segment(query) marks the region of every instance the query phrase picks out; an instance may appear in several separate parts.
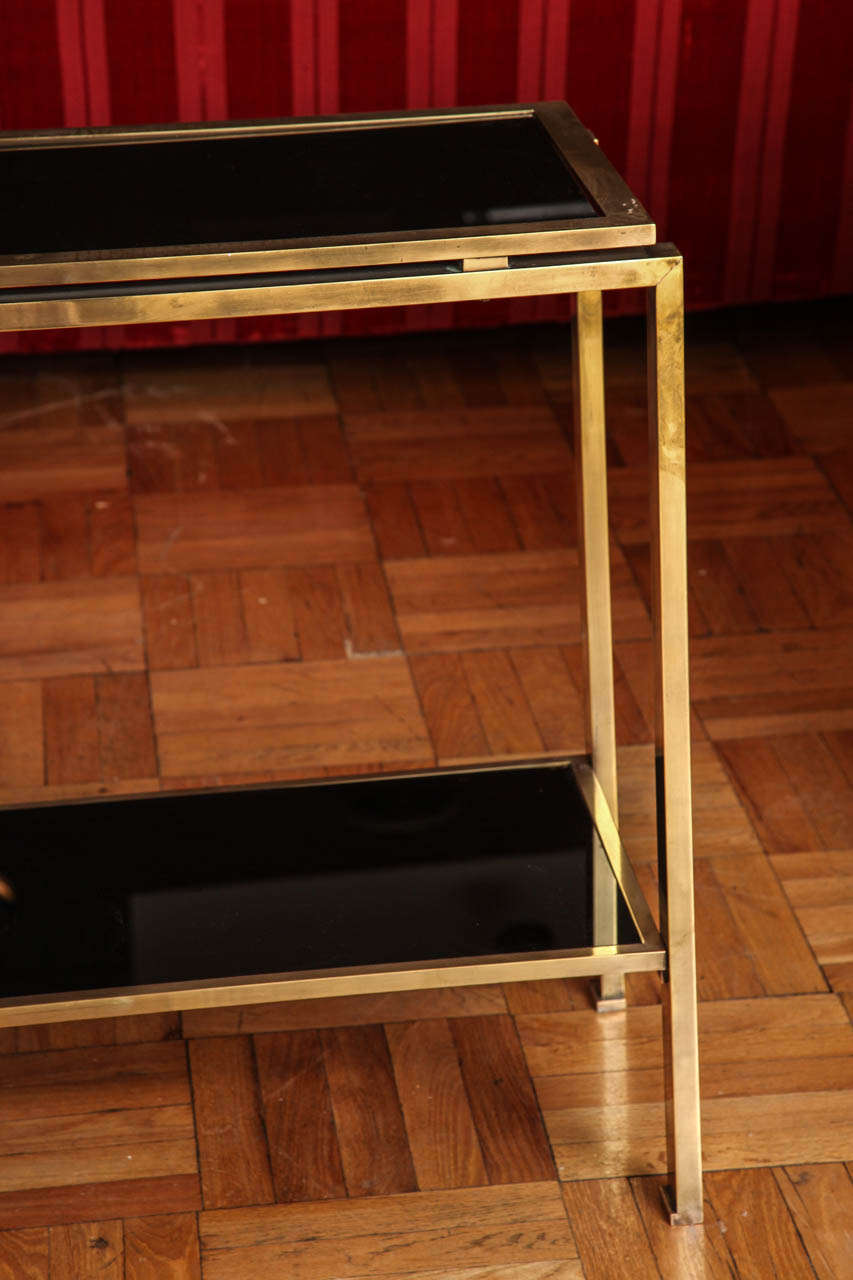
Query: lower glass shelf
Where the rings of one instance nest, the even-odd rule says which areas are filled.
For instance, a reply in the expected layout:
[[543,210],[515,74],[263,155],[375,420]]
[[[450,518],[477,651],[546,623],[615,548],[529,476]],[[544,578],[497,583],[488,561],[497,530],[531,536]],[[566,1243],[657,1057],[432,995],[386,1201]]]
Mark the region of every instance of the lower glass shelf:
[[0,821],[0,1023],[372,990],[382,990],[601,971],[601,957],[618,956],[623,969],[662,967],[659,941],[641,936],[642,913],[632,912],[617,885],[616,935],[603,947],[595,936],[594,896],[616,883],[570,762],[241,790],[166,795],[4,810]]

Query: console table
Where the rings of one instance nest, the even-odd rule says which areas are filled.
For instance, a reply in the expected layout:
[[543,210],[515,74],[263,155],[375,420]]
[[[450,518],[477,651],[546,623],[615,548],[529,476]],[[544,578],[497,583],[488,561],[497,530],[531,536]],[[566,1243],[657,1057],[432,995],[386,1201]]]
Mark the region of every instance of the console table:
[[[692,869],[686,597],[682,262],[674,246],[656,244],[654,226],[586,130],[563,102],[537,105],[251,123],[23,133],[0,135],[0,331],[197,319],[572,293],[578,299],[573,334],[576,453],[588,715],[588,753],[584,758],[380,778],[11,809],[2,811],[0,1025],[309,997],[575,975],[597,978],[600,1010],[624,1007],[622,976],[630,970],[658,970],[662,976],[671,1221],[695,1224],[702,1215]],[[605,448],[602,293],[623,288],[647,290],[650,478],[661,932],[644,902],[619,837]],[[242,848],[238,834],[250,827],[287,832],[287,841]]]

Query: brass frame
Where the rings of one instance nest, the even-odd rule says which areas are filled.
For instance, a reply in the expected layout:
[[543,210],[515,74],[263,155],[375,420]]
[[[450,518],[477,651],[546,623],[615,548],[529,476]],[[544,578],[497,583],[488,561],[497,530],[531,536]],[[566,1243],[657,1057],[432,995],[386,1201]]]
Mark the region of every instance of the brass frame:
[[[615,896],[609,876],[596,889],[596,946],[581,951],[344,970],[1,1001],[0,1026],[193,1007],[574,975],[600,979],[599,1009],[621,1007],[623,974],[630,970],[662,970],[671,1222],[694,1223],[702,1220],[702,1202],[692,865],[686,587],[682,260],[674,246],[654,244],[655,228],[568,106],[550,103],[527,106],[261,123],[4,135],[0,148],[69,146],[330,129],[413,127],[425,122],[537,116],[601,213],[601,218],[499,227],[432,229],[422,233],[231,246],[206,245],[121,252],[0,257],[0,331],[233,317],[570,293],[578,295],[574,340],[575,427],[588,705],[588,760],[572,762],[598,838],[638,926],[642,943],[626,947],[615,943]],[[604,290],[645,288],[649,300],[648,347],[657,796],[662,932],[656,930],[619,840],[606,476],[602,316]]]

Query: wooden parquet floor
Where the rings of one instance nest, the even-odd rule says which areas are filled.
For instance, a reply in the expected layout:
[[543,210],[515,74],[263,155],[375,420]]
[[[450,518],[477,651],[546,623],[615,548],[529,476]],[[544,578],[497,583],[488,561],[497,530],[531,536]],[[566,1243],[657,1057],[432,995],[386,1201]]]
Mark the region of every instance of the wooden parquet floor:
[[[367,1280],[660,1280],[849,1278],[853,1269],[853,785],[853,343],[840,306],[828,305],[692,319],[689,352],[690,571],[699,961],[707,1207],[704,1227],[669,1230],[656,1201],[664,1157],[659,1005],[653,976],[631,978],[626,1013],[597,1016],[584,983],[561,981],[155,1015],[0,1031],[0,1277],[4,1280]],[[285,347],[6,361],[0,375],[0,800],[13,802],[386,770],[583,749],[567,335],[551,328]],[[624,838],[648,893],[656,881],[651,814],[649,579],[641,331],[633,321],[611,325],[608,370],[617,692]]]

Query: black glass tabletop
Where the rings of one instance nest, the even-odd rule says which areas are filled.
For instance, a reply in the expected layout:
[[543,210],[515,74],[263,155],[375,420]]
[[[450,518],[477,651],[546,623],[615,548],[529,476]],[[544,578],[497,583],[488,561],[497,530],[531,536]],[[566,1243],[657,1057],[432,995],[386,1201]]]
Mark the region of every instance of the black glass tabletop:
[[[570,768],[548,766],[305,787],[183,795],[3,811],[0,815],[0,998],[276,973],[584,948],[593,945],[592,859],[603,857]],[[641,942],[625,907],[620,912],[619,942]]]
[[0,255],[233,244],[530,223],[598,216],[538,118],[529,117],[409,125],[206,138],[0,150]]

